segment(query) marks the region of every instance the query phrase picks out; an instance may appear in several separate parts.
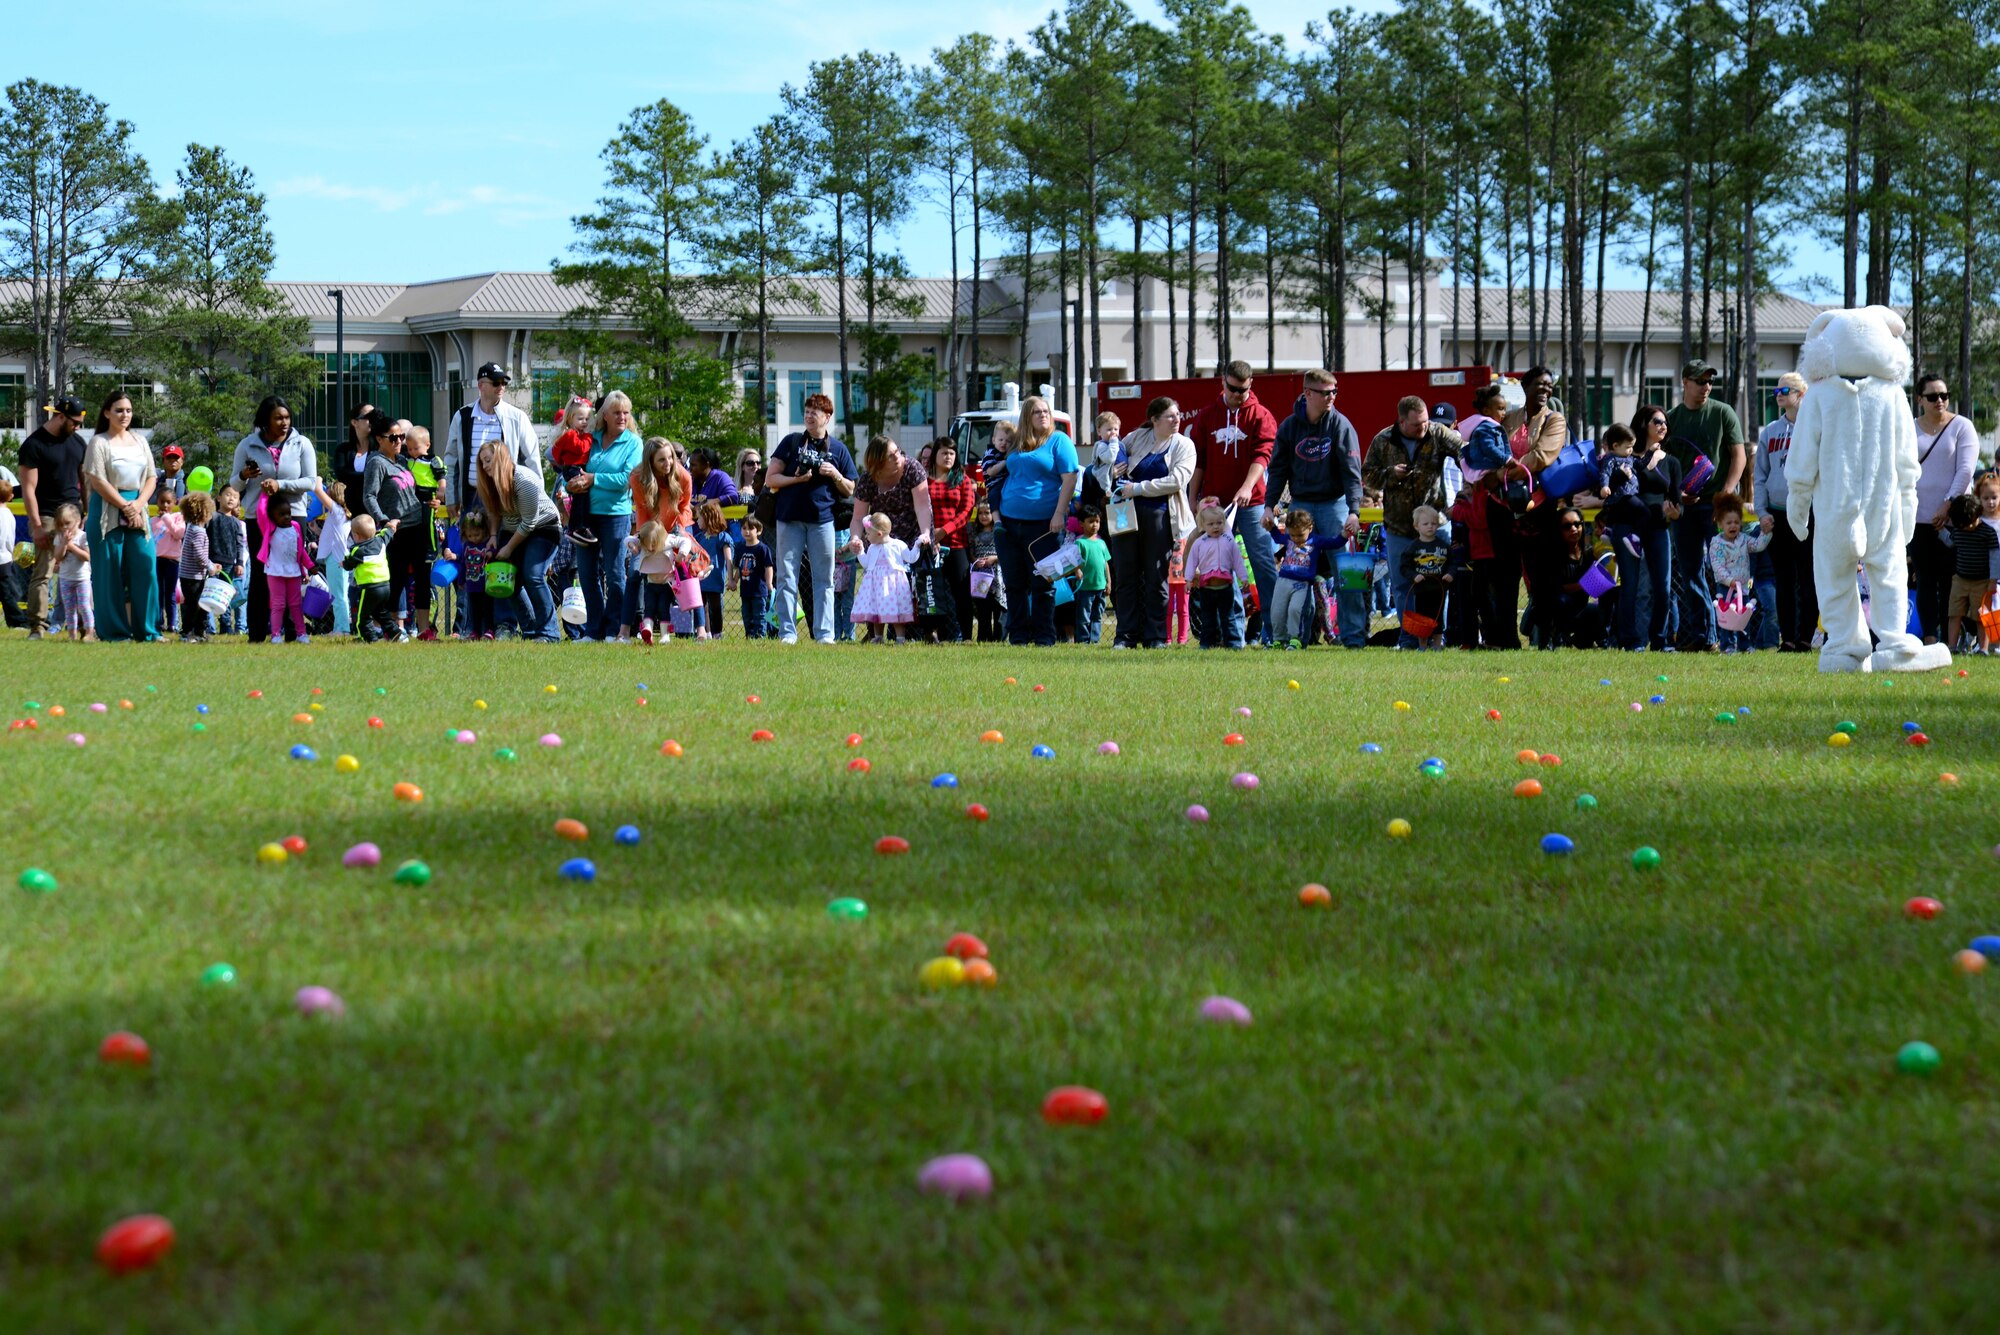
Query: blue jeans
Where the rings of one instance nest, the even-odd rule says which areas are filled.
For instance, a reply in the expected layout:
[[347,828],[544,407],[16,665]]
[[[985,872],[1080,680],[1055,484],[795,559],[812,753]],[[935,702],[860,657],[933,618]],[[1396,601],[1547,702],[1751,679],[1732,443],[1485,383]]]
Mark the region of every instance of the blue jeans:
[[555,598],[548,582],[548,567],[558,548],[559,540],[551,536],[530,535],[524,539],[513,555],[517,571],[515,597],[494,601],[493,609],[496,628],[518,629],[523,638],[555,643],[560,637],[557,623]]
[[759,582],[740,584],[742,599],[742,611],[746,639],[765,639],[768,635],[769,600],[763,585]]
[[835,607],[835,637],[838,642],[847,642],[853,639],[853,623],[851,615],[856,594],[852,581],[847,588],[836,593],[834,597]]
[[1693,643],[1714,645],[1717,641],[1717,628],[1706,556],[1707,545],[1714,532],[1712,504],[1701,502],[1688,505],[1674,524],[1674,560],[1679,621],[1675,629],[1679,637]]
[[1049,532],[1049,520],[1001,518],[995,533],[1003,580],[1008,594],[1007,637],[1010,644],[1051,646],[1056,642],[1053,592],[1034,572],[1030,543]]
[[810,561],[811,599],[810,629],[815,640],[832,642],[835,632],[832,580],[834,564],[834,528],[831,521],[820,524],[780,520],[777,524],[777,555],[778,573],[776,605],[781,640],[795,641],[799,609],[799,581],[801,560]]
[[1240,596],[1234,584],[1221,586],[1190,587],[1192,627],[1200,648],[1240,649],[1244,647],[1244,618]]
[[[1406,551],[1419,540],[1414,536],[1406,537],[1385,530],[1386,558],[1389,569],[1389,582],[1394,609],[1399,617],[1410,610],[1410,579],[1404,574],[1402,557]],[[1411,649],[1420,647],[1418,639],[1405,632],[1399,632],[1398,648]]]
[[1080,643],[1096,644],[1100,642],[1105,595],[1103,589],[1077,593],[1075,598],[1076,614],[1076,638]]
[[[1366,646],[1369,619],[1370,592],[1366,590],[1336,590],[1337,623],[1341,645],[1350,648],[1361,648]],[[1345,497],[1329,501],[1295,502],[1293,507],[1312,514],[1315,534],[1325,536],[1339,533],[1344,527],[1350,512]]]
[[[1617,637],[1621,648],[1632,650],[1643,648],[1662,649],[1670,644],[1671,620],[1670,574],[1672,567],[1673,535],[1671,529],[1635,529],[1617,525],[1611,532],[1620,579],[1616,608]],[[1628,534],[1637,537],[1640,553],[1635,557],[1624,540]]]
[[[1276,551],[1263,524],[1265,509],[1263,505],[1245,505],[1237,509],[1234,521],[1234,533],[1242,538],[1260,605],[1268,612],[1273,596],[1276,577]],[[1274,641],[1268,613],[1261,618],[1259,637],[1261,643],[1268,646]],[[1239,596],[1239,616],[1242,611],[1242,602]]]
[[1752,647],[1760,649],[1775,649],[1780,644],[1779,603],[1778,585],[1775,579],[1754,579],[1752,590],[1758,609],[1751,626]]
[[587,615],[582,627],[582,637],[595,640],[615,638],[624,611],[627,556],[624,549],[631,525],[631,515],[593,515],[592,523],[597,543],[577,545],[576,552],[578,577],[583,589]]

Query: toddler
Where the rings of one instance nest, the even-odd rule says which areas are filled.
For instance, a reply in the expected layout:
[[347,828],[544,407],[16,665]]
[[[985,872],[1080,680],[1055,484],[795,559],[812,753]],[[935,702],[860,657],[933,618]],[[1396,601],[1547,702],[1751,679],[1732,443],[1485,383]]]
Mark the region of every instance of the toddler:
[[[1708,543],[1707,561],[1711,582],[1719,598],[1726,595],[1732,586],[1747,590],[1752,587],[1752,554],[1768,547],[1774,535],[1768,533],[1746,534],[1743,521],[1743,503],[1733,492],[1721,492],[1713,500],[1713,513],[1718,532]],[[1746,631],[1725,631],[1719,631],[1723,653],[1751,652],[1753,647]]]
[[1988,475],[1980,480],[1977,491],[1952,498],[1948,508],[1948,530],[1943,534],[1954,555],[1954,571],[1948,594],[1947,644],[1957,647],[1967,616],[1972,620],[1979,643],[1969,651],[1976,654],[1990,654],[1995,647],[1985,634],[1979,615],[1995,591],[1995,554],[2000,545],[2000,476]]
[[1078,524],[1074,531],[1080,531],[1080,518],[1083,511],[1094,508],[1101,512],[1110,504],[1115,483],[1113,472],[1120,448],[1121,426],[1119,418],[1114,413],[1102,412],[1095,419],[1096,438],[1089,467],[1084,470],[1079,486]]
[[728,575],[734,563],[734,547],[720,503],[716,498],[702,501],[696,516],[699,533],[695,539],[709,559],[710,567],[701,582],[706,630],[705,637],[719,638],[723,630],[723,596]]
[[913,597],[907,570],[912,559],[910,547],[891,536],[891,517],[878,511],[867,516],[865,528],[869,545],[862,557],[853,620],[869,628],[862,642],[888,641],[892,635],[907,641],[907,631],[893,631],[889,628],[907,627],[914,622]]
[[[1438,535],[1442,517],[1434,507],[1421,504],[1411,512],[1417,539],[1403,550],[1402,573],[1408,585],[1409,611],[1442,622],[1446,594],[1452,582],[1449,543]],[[1416,647],[1426,647],[1435,636],[1417,637],[1405,631],[1398,641],[1406,647],[1405,638],[1417,641]]]
[[222,567],[211,559],[207,526],[215,514],[214,500],[207,492],[190,492],[180,501],[179,512],[185,524],[177,573],[182,599],[182,640],[190,642],[205,642],[209,635],[208,614],[199,604],[206,578],[221,572]]
[[351,521],[350,544],[341,562],[343,569],[354,572],[359,598],[355,621],[361,638],[369,644],[384,638],[399,639],[407,637],[398,629],[395,592],[391,585],[388,552],[389,534],[379,532],[372,516],[364,512],[355,515]]
[[219,634],[234,634],[240,631],[239,616],[247,595],[246,565],[247,531],[242,515],[240,493],[233,487],[224,487],[215,497],[216,513],[208,526],[208,544],[212,559],[221,566],[225,578],[229,579],[236,591],[229,608],[220,619]]
[[[589,401],[581,396],[573,396],[566,409],[558,433],[550,444],[550,460],[563,484],[561,490],[566,493],[567,484],[584,470],[593,442],[587,430],[591,409]],[[587,505],[571,505],[566,528],[573,542],[589,545],[596,542]]]
[[59,592],[61,596],[63,625],[69,630],[71,640],[95,640],[89,548],[84,536],[82,513],[75,504],[63,504],[55,512],[57,530],[53,546],[53,558],[57,563]]
[[835,628],[835,640],[843,643],[852,641],[854,625],[852,613],[856,594],[856,581],[860,566],[859,554],[849,556],[848,547],[852,540],[852,528],[845,527],[835,530],[835,563],[833,583]]
[[466,617],[464,637],[468,640],[492,640],[495,634],[495,617],[493,599],[485,591],[486,566],[497,550],[489,518],[484,511],[474,510],[461,515],[459,527],[461,546],[461,572],[466,591]]
[[1234,587],[1249,576],[1241,549],[1227,529],[1227,514],[1218,504],[1205,504],[1199,512],[1197,532],[1189,538],[1182,560],[1190,593],[1193,628],[1200,647],[1238,649],[1244,647],[1243,622]]
[[1000,506],[1005,479],[1006,457],[1011,452],[1015,431],[1014,425],[1006,422],[995,423],[990,445],[980,462],[980,475],[984,486],[983,499],[997,511]]
[[1075,597],[1076,617],[1076,638],[1083,643],[1096,644],[1100,642],[1104,603],[1108,588],[1109,548],[1100,536],[1101,516],[1095,508],[1086,508],[1081,513],[1079,521],[1080,533],[1077,544],[1083,556],[1082,579]]
[[635,560],[637,573],[642,577],[641,614],[638,639],[647,646],[654,644],[656,632],[671,640],[673,631],[672,619],[675,608],[675,584],[686,567],[682,552],[676,548],[687,540],[671,534],[656,520],[650,520],[627,540],[627,553]]
[[308,644],[309,638],[302,608],[302,595],[308,560],[303,532],[297,527],[288,507],[281,505],[267,509],[268,532],[262,562],[269,592],[271,640],[282,643],[284,616],[289,611],[297,643]]
[[1640,557],[1640,531],[1648,519],[1648,510],[1639,495],[1634,433],[1621,423],[1606,427],[1599,440],[1598,467],[1600,484],[1599,495],[1603,502],[1598,519],[1599,526],[1607,532],[1615,548],[1634,558]]
[[1272,621],[1274,636],[1289,649],[1302,648],[1313,605],[1312,590],[1319,581],[1318,573],[1323,551],[1340,549],[1345,543],[1340,534],[1316,535],[1314,517],[1309,510],[1296,506],[1285,515],[1284,536],[1278,556],[1278,578],[1273,588]]
[[766,638],[767,620],[774,580],[774,565],[770,548],[761,541],[762,523],[752,515],[742,521],[744,544],[732,571],[730,587],[739,589],[746,639]]
[[151,529],[156,551],[156,581],[160,603],[159,628],[164,633],[173,629],[175,618],[175,595],[178,589],[179,562],[185,527],[184,519],[169,501],[163,501],[162,507],[152,523]]
[[334,633],[344,635],[351,632],[351,624],[347,593],[347,580],[341,566],[350,538],[350,523],[346,510],[346,494],[343,482],[327,483],[321,494],[323,515],[320,533],[315,549],[316,568],[327,585]]
[[973,522],[968,526],[967,537],[971,571],[985,571],[992,576],[983,596],[973,596],[972,603],[976,637],[982,644],[1005,638],[1001,625],[1003,618],[996,616],[996,611],[1004,612],[1006,606],[1004,585],[1001,579],[997,551],[997,519],[990,503],[982,500],[975,508]]

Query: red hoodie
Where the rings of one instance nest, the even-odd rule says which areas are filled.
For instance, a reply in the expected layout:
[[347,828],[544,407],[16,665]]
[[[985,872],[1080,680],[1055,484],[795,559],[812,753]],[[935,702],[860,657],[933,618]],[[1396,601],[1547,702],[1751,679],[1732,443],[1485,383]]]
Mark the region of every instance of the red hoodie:
[[[1253,390],[1246,395],[1241,409],[1231,410],[1220,400],[1200,411],[1188,433],[1196,448],[1196,467],[1202,472],[1201,493],[1218,497],[1228,507],[1254,462],[1268,471],[1277,435],[1277,419],[1261,403]],[[1261,506],[1265,499],[1265,488],[1261,475],[1248,503]],[[1215,433],[1222,431],[1226,439],[1218,441]],[[1241,433],[1240,437],[1228,430],[1231,426]]]
[[569,430],[559,434],[551,444],[550,457],[552,464],[558,467],[581,467],[587,462],[590,451],[594,443],[590,434],[581,431]]

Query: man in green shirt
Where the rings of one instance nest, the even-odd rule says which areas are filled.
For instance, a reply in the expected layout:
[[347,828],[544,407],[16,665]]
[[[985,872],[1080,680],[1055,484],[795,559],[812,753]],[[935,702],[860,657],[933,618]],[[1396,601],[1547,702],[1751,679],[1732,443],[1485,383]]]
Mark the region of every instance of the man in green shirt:
[[1703,485],[1690,491],[1674,528],[1674,557],[1679,649],[1696,652],[1718,652],[1714,601],[1707,574],[1706,549],[1713,532],[1713,498],[1724,491],[1739,495],[1746,461],[1745,437],[1736,413],[1727,403],[1711,399],[1716,370],[1700,358],[1685,363],[1682,373],[1682,401],[1668,411],[1666,452],[1681,463],[1684,476],[1689,476],[1699,456],[1713,465],[1714,472]]

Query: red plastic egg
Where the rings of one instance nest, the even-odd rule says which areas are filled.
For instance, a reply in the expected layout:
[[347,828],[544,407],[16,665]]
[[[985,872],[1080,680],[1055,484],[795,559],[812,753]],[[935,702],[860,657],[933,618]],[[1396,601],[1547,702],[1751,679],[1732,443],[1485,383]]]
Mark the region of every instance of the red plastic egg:
[[1931,897],[1918,896],[1910,899],[1904,904],[1904,913],[1911,918],[1929,921],[1936,918],[1943,908],[1941,902]]
[[770,730],[761,728],[752,732],[750,740],[754,743],[770,742],[774,740],[775,734]]
[[761,703],[761,698],[757,695],[753,694],[745,697],[746,704],[756,705]]
[[1042,1104],[1042,1116],[1050,1125],[1093,1125],[1102,1121],[1108,1115],[1108,1102],[1100,1092],[1081,1086],[1063,1086],[1050,1091]]
[[370,717],[367,721],[367,726],[373,729],[381,729],[385,727],[384,721],[379,717]]
[[1561,757],[1553,752],[1540,755],[1539,762],[1542,766],[1551,768],[1558,767],[1562,764]]
[[986,807],[978,803],[972,803],[966,807],[965,814],[968,818],[977,822],[986,822],[989,818],[990,813]]
[[867,773],[871,768],[871,764],[866,758],[857,757],[850,760],[847,765],[847,769],[852,772]]
[[173,1225],[162,1216],[149,1214],[130,1217],[115,1224],[101,1236],[97,1248],[97,1260],[116,1275],[152,1267],[170,1252],[175,1242]]
[[660,753],[665,756],[676,757],[683,755],[684,749],[678,741],[669,738],[661,744]]
[[107,1036],[100,1045],[99,1054],[100,1060],[108,1064],[136,1066],[146,1066],[150,1064],[150,1047],[143,1038],[125,1031],[118,1031]]
[[1329,890],[1325,886],[1318,883],[1308,883],[1298,891],[1298,900],[1302,907],[1332,907],[1333,900]]
[[1037,684],[1031,689],[1037,693],[1042,693],[1046,691],[1046,686],[1042,684]]
[[963,960],[988,957],[988,948],[978,937],[970,933],[960,932],[950,938],[945,947],[945,954]]
[[1242,734],[1238,733],[1230,733],[1225,736],[1223,740],[1223,745],[1234,746],[1243,744],[1245,740]]
[[895,855],[906,854],[910,848],[908,840],[904,837],[892,835],[886,835],[878,839],[874,846],[876,853],[883,855]]
[[1485,716],[1490,721],[1499,722],[1502,718],[1502,713],[1497,709],[1488,709]]
[[860,745],[863,739],[862,735],[858,733],[852,733],[847,736],[844,743],[849,747],[854,747]]
[[1907,743],[1912,746],[1920,747],[1927,746],[1930,742],[1928,736],[1920,731],[1908,736]]
[[287,853],[293,856],[302,856],[308,851],[308,843],[301,835],[291,835],[281,841],[281,845]]
[[259,699],[263,698],[263,692],[257,689],[253,689],[248,692],[248,698],[255,699]]

